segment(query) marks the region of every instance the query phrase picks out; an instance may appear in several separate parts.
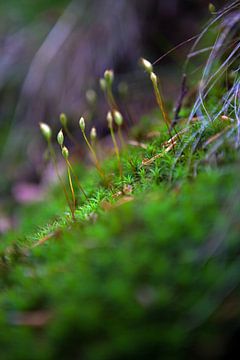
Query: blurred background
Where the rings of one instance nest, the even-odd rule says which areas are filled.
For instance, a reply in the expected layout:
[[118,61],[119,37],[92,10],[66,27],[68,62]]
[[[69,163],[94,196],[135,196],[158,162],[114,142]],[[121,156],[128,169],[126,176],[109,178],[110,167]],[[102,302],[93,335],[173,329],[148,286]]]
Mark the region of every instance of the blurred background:
[[[108,67],[114,69],[116,78],[114,90],[129,125],[136,123],[142,115],[154,107],[154,103],[148,80],[139,65],[138,60],[142,56],[154,62],[173,47],[199,33],[203,25],[210,17],[207,0],[60,0],[10,0],[0,3],[0,158],[1,171],[0,186],[0,216],[4,207],[23,201],[24,197],[18,196],[24,189],[15,185],[24,184],[34,191],[34,184],[40,184],[42,175],[42,159],[45,145],[38,131],[38,121],[48,122],[54,128],[59,129],[59,112],[65,112],[71,120],[72,131],[78,131],[77,126],[80,115],[84,114],[90,123],[96,126],[99,134],[104,136],[105,132],[104,120],[107,109],[104,98],[99,88],[98,81]],[[181,85],[181,77],[182,65],[192,42],[188,42],[156,64],[156,70],[160,76],[165,97],[174,105]],[[226,1],[215,0],[214,4],[218,10]],[[98,99],[93,99],[93,93]]]

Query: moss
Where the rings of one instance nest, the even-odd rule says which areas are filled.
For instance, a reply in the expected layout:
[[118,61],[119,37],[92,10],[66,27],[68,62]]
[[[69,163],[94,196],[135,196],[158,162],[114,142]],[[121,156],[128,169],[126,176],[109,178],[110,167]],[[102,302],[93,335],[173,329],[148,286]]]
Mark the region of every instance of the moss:
[[[147,149],[131,148],[122,153],[124,173],[123,180],[116,174],[111,181],[111,187],[104,189],[94,169],[82,175],[82,183],[90,198],[81,203],[76,212],[76,223],[71,222],[61,198],[56,196],[60,189],[54,189],[44,203],[30,206],[22,210],[22,230],[14,236],[8,235],[1,244],[0,307],[0,345],[3,359],[115,359],[184,358],[197,355],[204,358],[204,346],[209,347],[213,354],[217,353],[216,344],[222,345],[223,330],[230,320],[227,315],[219,327],[218,310],[226,305],[230,294],[238,299],[238,279],[240,274],[238,264],[238,238],[239,204],[238,153],[228,144],[223,144],[218,150],[228,161],[221,161],[217,167],[206,160],[207,149],[198,148],[192,153],[193,135],[199,128],[199,124],[194,124],[169,153],[165,153],[162,145],[169,137],[162,125],[156,127],[161,133],[160,137],[148,143]],[[226,126],[221,122],[208,126],[201,138],[201,144]],[[112,157],[103,164],[108,173],[117,173],[116,160]],[[122,184],[131,185],[130,195],[115,196],[122,188]],[[142,165],[142,160],[151,158],[157,154],[162,155],[148,166]],[[194,175],[194,166],[190,166],[189,158],[193,164],[199,162],[198,175]],[[49,224],[34,232],[36,224],[42,225],[47,218]],[[183,147],[183,142],[187,145],[176,163],[176,156]],[[228,327],[224,336],[230,336],[232,327]],[[239,316],[234,318],[235,326],[239,326]],[[32,247],[39,241],[45,240],[40,246]],[[34,322],[34,315],[40,322],[38,327]],[[118,202],[128,196],[129,202]]]

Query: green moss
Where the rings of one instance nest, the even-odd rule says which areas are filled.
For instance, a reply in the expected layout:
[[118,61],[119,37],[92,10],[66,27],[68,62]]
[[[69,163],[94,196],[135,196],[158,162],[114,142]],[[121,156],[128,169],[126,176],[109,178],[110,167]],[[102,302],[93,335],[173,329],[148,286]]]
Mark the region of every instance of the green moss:
[[[4,359],[64,359],[75,358],[99,360],[114,359],[185,358],[200,351],[207,343],[213,353],[217,351],[211,344],[217,341],[221,345],[223,330],[230,335],[231,329],[225,329],[228,317],[219,325],[218,310],[226,304],[230,294],[239,300],[238,281],[240,273],[238,263],[238,227],[240,204],[239,171],[238,153],[228,143],[224,143],[218,150],[227,160],[216,166],[205,160],[208,149],[197,148],[192,152],[193,136],[199,128],[199,124],[194,124],[173,150],[165,154],[161,144],[169,138],[166,130],[160,125],[160,137],[148,143],[147,149],[131,148],[122,153],[124,173],[123,181],[118,175],[116,160],[112,157],[106,160],[103,166],[107,173],[114,173],[109,189],[103,187],[95,170],[89,170],[81,179],[90,199],[80,203],[76,213],[76,223],[71,222],[62,197],[56,196],[61,189],[53,189],[44,203],[30,206],[22,210],[22,232],[7,237],[1,242],[0,275],[0,334],[0,348]],[[224,128],[223,123],[217,122],[208,126],[201,138],[201,144]],[[131,201],[120,204],[115,194],[122,189],[123,184],[132,186]],[[31,324],[33,314],[46,319],[38,329]],[[151,158],[157,154],[163,154],[148,166],[142,166],[142,160]],[[176,157],[185,142],[187,145],[176,163]],[[48,219],[48,225],[34,231],[36,224],[42,225]],[[31,247],[46,236],[45,243],[36,247]],[[194,173],[194,163],[199,163],[198,176]],[[239,317],[234,317],[235,326],[239,326]],[[208,340],[204,336],[210,330]]]

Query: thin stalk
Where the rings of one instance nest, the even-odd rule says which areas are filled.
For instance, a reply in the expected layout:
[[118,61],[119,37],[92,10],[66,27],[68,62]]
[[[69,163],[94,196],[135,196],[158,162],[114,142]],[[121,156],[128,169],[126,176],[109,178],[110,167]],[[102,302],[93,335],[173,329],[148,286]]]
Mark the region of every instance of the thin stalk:
[[109,125],[109,126],[111,137],[113,142],[114,148],[118,163],[119,172],[121,179],[123,178],[122,169],[122,165],[121,161],[120,154],[116,139],[113,128],[112,124]]
[[76,201],[75,194],[73,186],[71,174],[71,170],[69,166],[68,158],[69,156],[69,152],[67,148],[61,144],[62,154],[66,162],[68,175],[69,185],[71,191],[72,199],[72,205],[73,211],[75,214],[76,205]]
[[73,221],[75,221],[74,208],[73,210],[72,205],[69,198],[65,185],[59,173],[57,164],[55,152],[52,145],[51,141],[48,141],[48,147],[53,163],[56,173],[62,188],[64,192],[67,203],[71,212],[72,217]]
[[159,81],[157,77],[158,76],[151,76],[152,84],[153,82],[154,91],[156,99],[157,102],[164,119],[164,121],[167,127],[169,132],[170,132],[170,128],[171,122],[168,115],[167,111],[166,111],[164,102],[158,85]]
[[106,95],[109,106],[111,110],[111,111],[118,110],[118,107],[113,94],[112,89],[112,88],[108,86],[106,90]]
[[96,154],[96,141],[92,139],[91,140],[91,146],[93,149]]
[[[151,73],[150,77],[153,84],[155,96],[159,107],[161,112],[163,116],[164,121],[167,127],[170,138],[172,138],[171,127],[171,121],[169,117],[166,109],[165,106],[162,95],[159,88],[159,80],[155,73]],[[175,134],[178,136],[178,134],[175,128],[176,127],[173,127]],[[173,148],[173,152],[175,153],[174,144],[173,142],[172,144]],[[181,141],[180,137],[178,137],[179,139],[181,143]]]
[[[152,72],[150,76],[151,80],[153,84],[154,91],[157,103],[163,116],[164,121],[167,127],[170,138],[172,137],[171,131],[170,129],[171,125],[171,121],[166,110],[162,95],[159,88],[159,80],[156,74]],[[176,134],[176,130],[174,128],[174,130]],[[172,144],[173,146],[175,145],[173,144]]]
[[70,160],[66,160],[68,166],[72,174],[73,175],[76,182],[81,192],[82,192],[86,199],[88,199],[88,198],[82,186],[81,185],[80,181],[79,181],[77,176],[70,162],[68,161]]
[[98,171],[100,176],[101,176],[104,181],[105,181],[105,175],[101,167],[97,156],[95,151],[89,142],[86,135],[84,130],[82,130],[82,133],[85,141],[94,159],[94,162],[96,167]]
[[120,125],[118,125],[118,135],[122,148],[125,148],[125,142],[122,134],[122,130]]
[[67,169],[68,173],[69,184],[72,196],[73,211],[75,214],[76,205],[76,201],[75,194],[72,182],[71,173],[71,171],[68,165],[67,161],[66,160],[67,165]]

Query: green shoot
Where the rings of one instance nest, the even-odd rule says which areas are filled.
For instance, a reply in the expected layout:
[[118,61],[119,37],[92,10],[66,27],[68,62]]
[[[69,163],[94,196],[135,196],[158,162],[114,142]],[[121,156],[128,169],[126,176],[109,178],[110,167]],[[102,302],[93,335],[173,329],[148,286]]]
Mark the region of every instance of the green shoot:
[[103,92],[105,93],[108,104],[111,110],[112,111],[113,111],[119,108],[118,107],[112,91],[112,86],[114,79],[114,74],[113,70],[106,70],[104,73],[104,77],[100,79],[100,86]]
[[67,165],[67,169],[69,182],[69,186],[71,191],[72,197],[72,202],[73,216],[73,220],[75,220],[75,216],[76,202],[75,194],[72,181],[71,172],[68,160],[69,156],[69,152],[65,145],[64,147],[63,145],[62,150],[62,154],[65,160]]
[[67,165],[68,169],[70,169],[71,172],[74,177],[75,180],[81,192],[82,192],[86,199],[88,199],[88,198],[80,182],[79,181],[77,176],[69,160],[68,154],[68,150],[65,146],[65,150],[63,146],[64,140],[64,136],[61,128],[57,136],[57,141],[60,146],[62,151],[62,155],[63,155]]
[[122,131],[123,117],[121,113],[119,111],[115,110],[113,113],[115,123],[116,123],[118,130],[118,136],[120,140],[122,146],[124,149],[125,145],[124,138],[123,139]]
[[143,58],[140,61],[142,65],[145,70],[150,76],[150,78],[152,82],[155,96],[157,103],[161,112],[165,123],[168,129],[170,135],[170,129],[171,121],[169,118],[163,99],[159,86],[159,80],[157,76],[153,71],[153,67],[151,63],[147,60]]
[[162,95],[159,88],[159,80],[157,76],[154,72],[151,72],[150,77],[150,78],[152,82],[156,99],[158,105],[161,112],[163,116],[164,121],[168,129],[169,130],[170,130],[171,120],[170,120],[167,112],[165,106]]
[[140,61],[140,63],[143,67],[146,72],[150,75],[153,71],[153,67],[151,63],[147,60],[143,58],[141,58]]
[[96,153],[96,144],[97,134],[95,126],[94,128],[93,126],[90,132],[91,145],[92,147],[95,151]]
[[104,172],[101,167],[100,163],[95,150],[91,144],[90,143],[86,135],[85,130],[85,121],[83,117],[81,117],[79,121],[79,125],[83,135],[85,141],[90,152],[92,156],[97,170],[101,178],[105,181],[105,176]]
[[208,5],[209,11],[212,15],[216,13],[216,8],[214,4],[213,3],[209,3],[209,7]]
[[114,148],[118,163],[119,173],[122,180],[123,173],[122,170],[122,165],[121,161],[119,148],[117,143],[113,128],[113,120],[112,113],[109,111],[107,115],[107,117],[108,127],[109,127],[112,140],[114,147]]
[[57,135],[57,141],[61,148],[63,147],[64,137],[62,129],[61,129]]
[[71,213],[73,221],[75,219],[74,212],[74,210],[70,201],[64,182],[60,176],[57,164],[56,155],[51,141],[52,133],[51,128],[46,124],[41,122],[39,125],[43,136],[47,142],[48,150],[53,164],[58,178],[61,186],[63,190],[65,197]]

